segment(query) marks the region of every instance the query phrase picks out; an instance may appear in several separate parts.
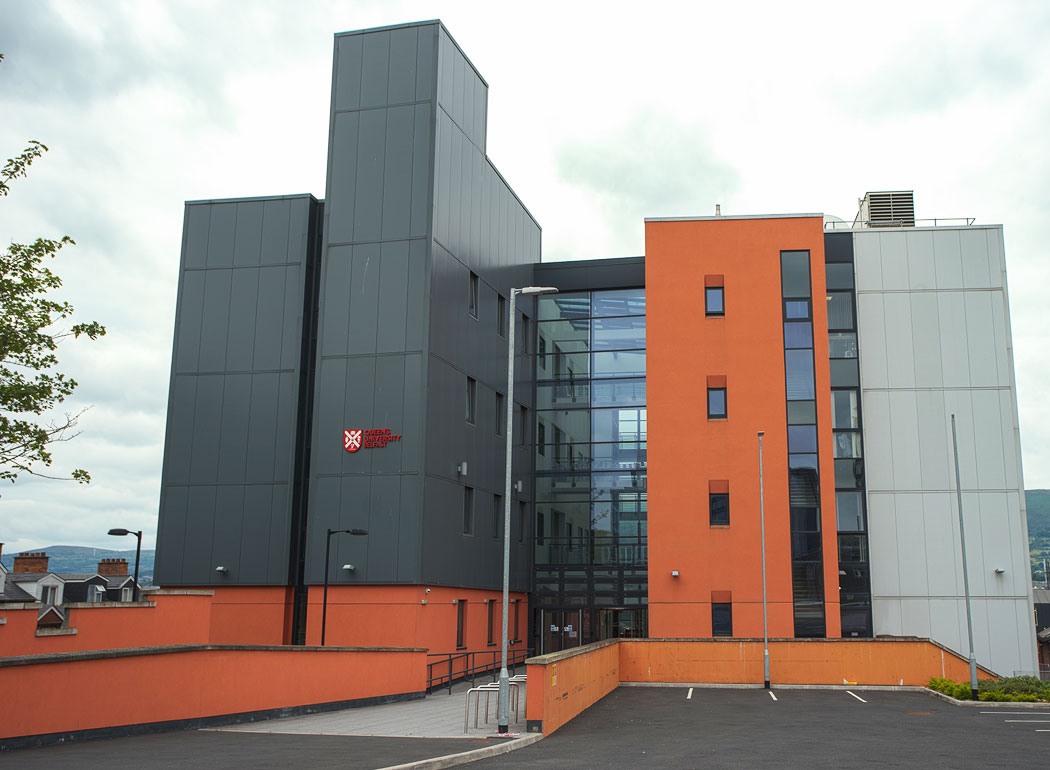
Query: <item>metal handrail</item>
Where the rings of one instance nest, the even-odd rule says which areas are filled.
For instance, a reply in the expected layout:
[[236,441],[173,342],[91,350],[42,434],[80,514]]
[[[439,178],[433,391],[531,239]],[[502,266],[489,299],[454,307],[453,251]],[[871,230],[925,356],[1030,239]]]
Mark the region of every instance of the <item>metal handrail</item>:
[[972,226],[976,218],[968,217],[959,217],[945,218],[938,218],[883,220],[881,221],[869,220],[861,223],[844,221],[829,221],[824,223],[824,228],[828,230],[877,229],[891,227],[909,227],[924,226],[919,223],[932,223],[933,227],[957,225],[964,222],[966,226]]
[[[493,682],[501,667],[501,648],[475,651],[459,651],[452,653],[428,653],[427,657],[438,659],[427,663],[428,682],[427,694],[440,687],[447,687],[450,696],[455,682],[469,679],[472,685],[478,675],[489,672],[494,673]],[[532,655],[532,648],[508,649],[507,667],[514,669]],[[457,665],[458,661],[463,661],[462,667]]]

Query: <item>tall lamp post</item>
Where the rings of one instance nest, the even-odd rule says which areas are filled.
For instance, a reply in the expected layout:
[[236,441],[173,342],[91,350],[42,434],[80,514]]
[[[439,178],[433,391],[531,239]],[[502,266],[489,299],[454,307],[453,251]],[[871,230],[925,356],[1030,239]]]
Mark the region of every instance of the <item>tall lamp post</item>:
[[113,528],[108,531],[108,535],[115,536],[125,536],[132,534],[136,536],[137,540],[135,564],[133,596],[136,603],[139,599],[139,581],[138,583],[141,546],[142,531],[134,531],[123,528]]
[[321,646],[325,646],[327,603],[329,579],[330,551],[331,538],[335,534],[340,534],[344,533],[356,536],[364,536],[368,534],[367,530],[355,528],[351,529],[343,529],[339,530],[327,529],[326,546],[326,554],[324,576],[323,602],[322,613]]
[[976,662],[973,637],[973,629],[970,594],[969,589],[962,499],[955,414],[951,414],[951,422],[956,482],[956,489],[959,520],[960,540],[965,601],[969,649],[969,662],[972,700],[978,700],[978,687]]
[[499,675],[497,721],[499,735],[509,733],[509,674],[507,666],[508,640],[509,581],[512,475],[514,382],[515,342],[515,308],[517,295],[530,296],[558,293],[558,289],[554,287],[531,287],[511,288],[510,295],[508,325],[508,368],[505,433],[506,439],[506,460],[503,541],[504,548],[503,569],[503,585],[501,670]]
[[764,689],[770,689],[770,667],[768,643],[767,587],[766,570],[766,546],[764,524],[764,491],[763,468],[763,455],[762,444],[764,431],[758,431],[759,455],[760,508],[760,526],[762,565],[763,611],[764,660]]

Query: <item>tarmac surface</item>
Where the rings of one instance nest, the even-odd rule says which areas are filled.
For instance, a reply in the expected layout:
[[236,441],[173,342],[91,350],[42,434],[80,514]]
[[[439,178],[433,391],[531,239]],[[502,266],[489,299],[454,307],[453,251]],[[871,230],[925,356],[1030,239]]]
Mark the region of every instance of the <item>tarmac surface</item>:
[[[1050,707],[1035,708],[1014,704],[958,706],[922,693],[852,690],[691,688],[675,687],[621,687],[550,736],[512,752],[470,763],[471,770],[521,769],[750,768],[1020,768],[1045,766],[1050,750]],[[371,770],[500,745],[500,741],[484,735],[482,728],[462,737],[464,693],[436,694],[420,701],[219,728],[100,740],[0,753],[0,768],[110,770],[115,767],[152,769],[295,770],[316,769]],[[346,733],[364,729],[415,734],[390,737]],[[421,737],[451,724],[458,737]]]
[[766,690],[695,688],[688,699],[689,687],[621,687],[544,740],[506,755],[471,763],[471,770],[506,768],[548,769],[723,768],[1020,768],[1046,766],[1050,752],[1050,708],[1018,708],[1016,704],[957,706],[920,692],[773,689],[774,700]]

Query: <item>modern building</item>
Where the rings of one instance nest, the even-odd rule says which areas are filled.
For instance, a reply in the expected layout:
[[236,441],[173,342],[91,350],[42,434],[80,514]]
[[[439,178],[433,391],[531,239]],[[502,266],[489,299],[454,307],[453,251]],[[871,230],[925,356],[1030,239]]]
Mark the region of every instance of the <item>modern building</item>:
[[[213,589],[228,627],[250,628],[259,642],[300,643],[319,640],[321,586],[328,577],[328,643],[421,646],[436,652],[487,649],[498,644],[503,537],[512,541],[510,638],[544,653],[609,637],[697,638],[762,636],[763,550],[771,637],[921,636],[967,653],[951,418],[956,420],[977,659],[1004,675],[1036,668],[1015,390],[1001,226],[917,221],[911,193],[871,193],[851,225],[816,214],[646,219],[645,257],[542,263],[539,225],[485,155],[487,84],[439,21],[337,34],[335,41],[326,198],[307,195],[190,202],[186,205],[159,522],[156,583]],[[510,532],[502,532],[506,430],[514,438]],[[514,319],[507,316],[511,288],[553,285],[560,293],[522,300]],[[515,325],[513,424],[505,424],[509,324]]]

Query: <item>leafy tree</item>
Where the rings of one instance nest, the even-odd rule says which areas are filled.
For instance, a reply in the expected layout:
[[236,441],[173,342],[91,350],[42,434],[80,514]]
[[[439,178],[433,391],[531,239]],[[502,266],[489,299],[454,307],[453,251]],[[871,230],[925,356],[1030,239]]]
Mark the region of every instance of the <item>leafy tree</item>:
[[[50,444],[73,439],[79,432],[74,429],[84,410],[56,419],[46,416],[77,388],[76,381],[53,369],[59,364],[56,351],[62,338],[84,336],[94,339],[105,334],[105,328],[96,322],[73,324],[68,330],[56,329],[54,325],[71,316],[75,309],[69,303],[52,299],[49,293],[62,287],[61,279],[46,266],[46,261],[54,258],[60,249],[75,242],[69,236],[55,240],[40,237],[30,244],[11,243],[0,255],[0,479],[14,480],[22,473],[51,478],[65,478],[87,483],[91,478],[85,470],[76,468],[66,477],[48,475],[43,469],[52,464]],[[0,172],[0,197],[6,197],[14,180],[26,176],[28,167],[49,148],[39,142],[30,140],[27,148],[15,158],[8,159]]]

